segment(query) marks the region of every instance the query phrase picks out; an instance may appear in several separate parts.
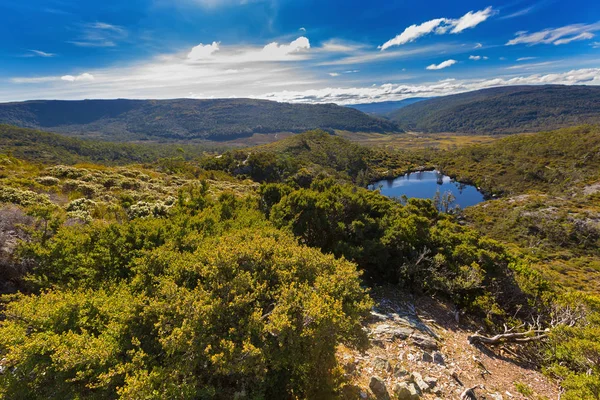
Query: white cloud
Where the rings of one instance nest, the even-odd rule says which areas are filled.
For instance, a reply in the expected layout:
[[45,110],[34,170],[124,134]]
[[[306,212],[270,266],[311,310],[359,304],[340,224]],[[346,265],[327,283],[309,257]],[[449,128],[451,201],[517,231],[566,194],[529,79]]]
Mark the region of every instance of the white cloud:
[[41,57],[49,58],[51,57],[55,57],[56,55],[57,54],[42,51],[38,50],[32,50],[29,50],[31,54]]
[[408,27],[401,33],[392,39],[388,41],[379,47],[382,51],[394,46],[402,45],[416,40],[421,37],[425,36],[432,33],[439,34],[445,34],[449,32],[453,34],[459,33],[467,29],[472,28],[483,22],[497,12],[491,7],[487,7],[486,9],[475,12],[471,11],[457,19],[439,18],[424,22],[419,25],[415,24]]
[[471,60],[477,61],[482,60],[488,60],[488,56],[470,55],[469,58]]
[[328,74],[332,77],[336,77],[340,75],[341,74],[337,73],[333,72],[334,73],[330,73]]
[[592,24],[573,24],[558,28],[551,28],[536,32],[521,31],[516,33],[516,37],[505,44],[510,45],[524,44],[528,45],[545,44],[551,44],[558,45],[570,43],[570,42],[580,40],[588,40],[596,36],[591,32],[600,31],[600,22]]
[[520,62],[521,61],[526,61],[530,60],[537,59],[537,57],[520,57],[522,58],[518,58],[516,61]]
[[84,73],[75,76],[71,75],[65,75],[60,78],[61,80],[71,82],[89,81],[93,81],[95,79],[93,75],[89,73]]
[[437,19],[431,20],[423,23],[419,25],[412,25],[406,28],[403,32],[387,42],[380,46],[381,50],[385,50],[390,47],[395,46],[402,45],[407,43],[412,42],[421,37],[427,35],[431,33],[435,30],[443,23],[448,20],[444,18],[439,18]]
[[600,85],[600,68],[592,68],[543,75],[539,74],[506,78],[500,78],[473,80],[446,79],[441,81],[411,85],[405,84],[385,84],[377,86],[364,87],[311,89],[303,91],[287,91],[275,92],[256,97],[272,100],[288,102],[353,104],[393,100],[400,100],[413,97],[429,97],[454,94],[464,92],[499,86],[556,84],[573,85],[581,84],[594,85]]
[[205,59],[211,57],[213,53],[218,52],[220,43],[214,42],[211,44],[203,45],[202,43],[192,48],[190,52],[188,53],[187,58],[194,61]]
[[453,20],[450,24],[454,27],[453,28],[450,33],[459,33],[467,29],[472,28],[483,22],[496,13],[496,11],[490,6],[483,10],[475,12],[471,11],[466,14],[457,20]]
[[273,42],[267,45],[263,48],[262,53],[269,59],[276,59],[280,58],[296,53],[306,50],[310,49],[310,43],[307,38],[302,36],[287,45],[281,44],[281,45],[276,42]]
[[600,42],[594,42],[591,44],[593,48],[600,48]]
[[575,36],[562,39],[555,41],[554,44],[555,45],[567,44],[574,41],[583,40],[587,40],[591,39],[595,37],[595,35],[589,32],[584,32],[580,34]]
[[427,70],[438,70],[446,68],[451,66],[457,63],[457,61],[452,59],[451,59],[444,61],[439,64],[432,64],[426,67]]
[[306,28],[302,27],[298,29],[301,30],[299,31],[306,32]]
[[475,44],[474,49],[477,49],[482,47],[484,46],[480,43],[476,43],[476,46]]
[[[311,46],[308,38],[302,36],[287,44],[280,44],[276,42],[269,43],[263,47],[256,47],[222,46],[220,42],[215,42],[206,45],[200,44],[192,48],[187,55],[187,60],[196,64],[242,64],[262,62],[293,61],[297,61],[306,59]],[[159,57],[165,61],[174,61],[178,59],[178,56],[172,55],[164,55]]]

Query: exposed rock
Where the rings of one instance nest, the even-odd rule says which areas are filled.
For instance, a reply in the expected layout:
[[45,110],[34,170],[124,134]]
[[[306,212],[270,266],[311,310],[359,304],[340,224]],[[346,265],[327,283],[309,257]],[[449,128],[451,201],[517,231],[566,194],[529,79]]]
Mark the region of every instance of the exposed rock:
[[399,378],[403,378],[409,375],[408,371],[400,366],[396,366],[394,369],[393,373],[394,377]]
[[411,328],[406,327],[396,326],[385,324],[381,324],[374,329],[372,333],[377,336],[385,336],[393,340],[398,340],[396,339],[402,340],[406,339],[415,331]]
[[422,361],[425,362],[433,362],[434,360],[433,356],[431,354],[427,352],[423,352],[422,357]]
[[409,391],[410,391],[411,396],[411,400],[415,400],[420,398],[421,394],[421,392],[417,386],[413,383],[409,383],[407,386]]
[[412,399],[412,395],[411,391],[410,391],[407,383],[403,382],[403,383],[396,384],[394,388],[394,392],[398,399],[401,400],[410,400]]
[[430,337],[419,333],[414,333],[411,337],[412,340],[414,344],[424,349],[432,350],[436,350],[438,349],[438,345],[436,341]]
[[424,381],[421,375],[417,372],[413,372],[411,375],[411,378],[414,383],[419,389],[421,392],[429,391],[430,387],[428,383]]
[[425,377],[423,380],[431,389],[435,387],[437,383],[438,379],[434,377]]
[[388,360],[384,358],[380,357],[376,357],[374,361],[373,362],[373,367],[378,370],[383,371],[390,372],[392,369]]
[[445,361],[443,355],[439,352],[434,352],[433,355],[433,362],[440,365],[445,365]]
[[390,398],[385,383],[381,378],[374,376],[373,376],[370,381],[369,386],[371,390],[375,395],[377,399],[379,399],[386,400]]

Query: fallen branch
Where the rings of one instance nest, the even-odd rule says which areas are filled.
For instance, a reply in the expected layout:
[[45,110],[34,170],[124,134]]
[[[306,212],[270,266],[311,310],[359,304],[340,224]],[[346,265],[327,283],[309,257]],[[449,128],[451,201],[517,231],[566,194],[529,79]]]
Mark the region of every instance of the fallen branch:
[[495,344],[508,343],[523,343],[542,340],[547,338],[548,330],[537,330],[533,329],[525,332],[515,332],[499,334],[491,337],[484,336],[477,333],[468,337],[469,343],[474,344],[479,343],[497,345]]

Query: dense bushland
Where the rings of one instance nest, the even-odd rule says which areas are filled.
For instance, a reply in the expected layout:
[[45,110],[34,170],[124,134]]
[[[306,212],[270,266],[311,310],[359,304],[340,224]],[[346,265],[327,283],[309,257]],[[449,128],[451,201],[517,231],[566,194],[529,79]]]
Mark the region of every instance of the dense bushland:
[[197,139],[226,140],[251,136],[255,133],[301,132],[312,129],[341,130],[356,132],[399,132],[397,125],[390,121],[367,115],[357,110],[332,104],[293,104],[251,99],[216,99],[208,100],[186,99],[162,100],[134,100],[118,99],[114,100],[53,101],[43,100],[0,104],[0,123],[50,131],[81,137],[92,137],[115,141],[146,140],[165,140],[169,141]]
[[[337,396],[344,379],[335,357],[336,345],[360,346],[364,338],[360,327],[372,305],[367,286],[382,284],[400,285],[405,291],[444,297],[490,332],[496,332],[504,323],[516,329],[529,321],[546,334],[547,340],[525,344],[521,352],[562,383],[567,399],[595,398],[600,380],[600,300],[587,286],[585,293],[564,289],[576,287],[568,278],[561,282],[546,273],[545,261],[597,260],[597,241],[592,224],[584,230],[578,220],[588,223],[598,209],[591,207],[598,195],[574,191],[568,204],[580,214],[567,213],[554,220],[547,208],[558,208],[565,189],[554,179],[546,183],[557,195],[541,194],[489,202],[458,215],[439,213],[431,200],[396,201],[350,183],[373,174],[373,161],[379,157],[401,169],[432,161],[432,153],[416,153],[409,157],[360,147],[323,132],[310,132],[275,145],[205,157],[195,164],[174,157],[142,166],[112,167],[90,164],[70,166],[33,164],[7,155],[0,158],[0,267],[4,295],[0,333],[0,395],[4,398],[271,398],[312,398]],[[571,150],[540,152],[548,165],[559,165]],[[514,157],[535,159],[526,145],[518,145]],[[580,134],[572,145],[573,153],[591,138]],[[477,175],[476,163],[466,163],[464,173]],[[505,192],[520,193],[519,180]],[[492,159],[482,163],[482,171],[491,171]],[[541,149],[554,149],[542,141]],[[506,225],[498,222],[509,215]]]

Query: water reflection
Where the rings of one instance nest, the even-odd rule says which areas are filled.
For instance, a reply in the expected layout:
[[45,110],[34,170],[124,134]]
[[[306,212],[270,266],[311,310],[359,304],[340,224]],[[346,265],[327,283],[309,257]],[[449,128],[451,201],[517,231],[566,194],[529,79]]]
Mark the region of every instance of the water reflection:
[[400,176],[394,179],[389,179],[378,181],[368,187],[372,190],[379,189],[382,194],[389,197],[400,198],[404,196],[411,198],[434,199],[439,191],[437,196],[441,198],[447,192],[451,193],[454,198],[454,204],[463,208],[477,204],[484,201],[484,196],[474,186],[454,181],[448,176],[444,175],[438,171],[421,171]]

